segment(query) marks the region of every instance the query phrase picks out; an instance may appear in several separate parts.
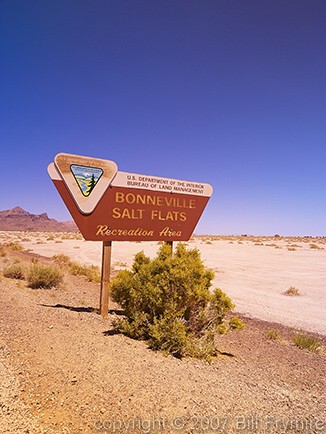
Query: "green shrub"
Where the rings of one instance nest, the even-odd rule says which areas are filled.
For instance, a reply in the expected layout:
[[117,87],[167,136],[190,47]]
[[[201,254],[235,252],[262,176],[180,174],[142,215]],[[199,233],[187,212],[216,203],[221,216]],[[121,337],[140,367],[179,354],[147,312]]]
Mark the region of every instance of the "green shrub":
[[[184,244],[179,242],[172,257],[171,252],[171,247],[165,243],[160,248],[156,257],[152,261],[141,252],[136,254],[131,270],[121,270],[112,281],[110,287],[113,300],[121,305],[125,313],[125,317],[116,321],[115,326],[122,332],[134,338],[148,340],[151,347],[179,357],[186,356],[192,356],[207,359],[216,354],[214,342],[215,337],[225,326],[225,314],[234,307],[230,298],[220,289],[210,290],[211,284],[214,274],[211,270],[205,268],[197,249],[191,249],[187,250]],[[233,326],[229,325],[229,329],[236,328],[237,321],[233,319]]]
[[101,276],[99,267],[93,265],[85,266],[71,260],[70,257],[64,254],[60,253],[51,257],[61,266],[59,267],[64,267],[69,270],[72,275],[80,276],[84,276],[88,281],[98,283],[101,281]]
[[320,342],[315,338],[307,336],[303,334],[299,333],[300,334],[296,334],[293,338],[293,341],[295,345],[302,349],[306,349],[313,352],[317,351],[320,347]]
[[289,296],[299,296],[300,294],[299,289],[296,288],[292,286],[288,288],[283,294]]
[[6,266],[5,267],[3,273],[4,276],[9,278],[25,280],[25,268],[21,262],[15,262]]
[[64,254],[60,253],[53,256],[51,257],[61,266],[66,266],[70,267],[72,263],[70,257]]
[[277,340],[279,338],[279,334],[278,331],[273,329],[274,330],[269,330],[267,333],[267,337],[272,340]]
[[16,251],[21,251],[23,250],[23,246],[18,242],[16,242],[10,241],[12,242],[7,242],[5,245],[11,249],[11,250]]
[[99,267],[92,265],[88,266],[84,266],[74,262],[71,262],[70,266],[70,270],[71,274],[76,275],[84,276],[88,281],[98,283],[101,281],[101,276],[100,272]]
[[188,343],[186,325],[184,321],[175,313],[171,312],[167,312],[167,314],[158,319],[154,318],[154,324],[149,326],[149,330],[150,344],[151,348],[164,351],[165,353],[169,353],[180,358],[185,353]]
[[30,266],[28,277],[28,283],[31,288],[48,288],[57,287],[63,280],[63,274],[60,268],[56,266],[50,265],[46,265],[35,263]]
[[240,330],[244,328],[245,326],[244,322],[238,317],[237,316],[233,316],[230,320],[229,322],[229,326],[231,330]]

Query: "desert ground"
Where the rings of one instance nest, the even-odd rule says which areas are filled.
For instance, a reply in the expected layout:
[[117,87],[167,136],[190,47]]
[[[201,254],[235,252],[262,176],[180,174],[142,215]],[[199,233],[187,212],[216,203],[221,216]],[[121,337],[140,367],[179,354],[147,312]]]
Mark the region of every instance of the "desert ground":
[[[214,287],[219,287],[232,298],[238,311],[247,315],[268,321],[278,322],[291,327],[301,328],[308,331],[326,334],[326,238],[313,239],[309,238],[257,237],[232,237],[203,236],[195,237],[187,243],[190,248],[198,248],[206,266],[215,272]],[[20,239],[30,239],[21,244],[32,252],[49,257],[59,253],[64,253],[80,263],[88,265],[92,264],[101,266],[102,248],[101,242],[93,242],[76,239],[76,235],[64,235],[34,234],[30,233],[26,236],[21,236]],[[112,246],[112,265],[115,270],[130,266],[136,253],[142,250],[151,258],[155,256],[159,247],[158,242],[115,242]],[[290,286],[298,289],[300,297],[287,297],[283,294]]]
[[[53,255],[62,253],[84,265],[101,264],[101,243],[83,241],[79,234],[0,232],[0,283],[0,433],[107,433],[120,432],[139,433],[160,432],[173,433],[216,432],[228,434],[237,433],[325,433],[325,340],[326,238],[242,237],[204,236],[195,237],[187,243],[190,248],[198,248],[206,265],[215,272],[214,286],[223,289],[236,304],[235,310],[245,323],[245,328],[219,337],[217,344],[221,354],[210,363],[193,359],[177,359],[149,349],[145,342],[133,340],[116,332],[111,324],[119,308],[111,302],[109,318],[104,321],[98,313],[99,284],[87,281],[84,277],[65,274],[64,284],[55,289],[32,289],[23,281],[3,276],[4,267],[11,261],[54,263]],[[112,274],[131,265],[135,253],[142,250],[150,257],[154,257],[159,247],[158,243],[122,243],[112,243]],[[299,333],[316,340],[320,345],[316,351],[300,348],[293,343],[293,337]],[[290,296],[283,294],[292,286],[299,295]],[[24,250],[13,250],[10,243],[19,243]]]

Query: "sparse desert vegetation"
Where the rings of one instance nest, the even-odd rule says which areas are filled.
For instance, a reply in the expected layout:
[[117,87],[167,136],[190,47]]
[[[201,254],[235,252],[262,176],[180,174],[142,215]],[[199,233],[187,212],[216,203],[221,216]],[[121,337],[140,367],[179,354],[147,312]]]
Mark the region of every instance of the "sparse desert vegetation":
[[267,333],[267,337],[272,340],[276,340],[279,339],[279,334],[277,330],[271,329],[273,330],[268,330]]
[[[263,319],[275,321],[280,319],[287,324],[291,324],[285,312],[277,305],[276,296],[291,286],[304,289],[301,295],[308,295],[316,300],[316,292],[320,291],[323,284],[322,276],[324,264],[326,260],[325,251],[326,237],[309,237],[255,236],[246,235],[236,236],[204,235],[199,236],[195,235],[187,244],[200,248],[206,267],[212,270],[217,271],[213,284],[227,292],[237,305],[239,311],[247,311],[256,316],[262,315]],[[86,267],[101,266],[101,243],[85,242],[79,233],[66,233],[13,231],[15,232],[0,232],[0,243],[3,247],[0,253],[5,255],[7,251],[6,243],[19,243],[25,251],[32,252],[51,257],[56,254],[66,254],[72,261]],[[113,277],[120,268],[130,269],[132,262],[132,255],[143,249],[153,258],[159,243],[144,243],[113,243],[112,264],[111,270]],[[321,315],[317,312],[309,319],[309,306],[300,302],[304,297],[287,297],[299,304],[298,308],[301,313],[297,318],[295,326],[317,331],[324,329],[319,326]],[[252,302],[253,297],[260,297],[262,293],[272,308],[268,312],[260,308],[261,304]],[[323,303],[318,303],[315,309],[321,309]],[[318,249],[310,248],[310,244],[318,245]],[[90,270],[96,276],[96,270]],[[241,297],[242,293],[246,293],[246,297]],[[302,270],[298,275],[297,269]],[[43,244],[36,244],[39,240]],[[276,272],[277,268],[282,272]]]
[[[152,414],[157,414],[169,423],[178,415],[185,421],[185,426],[188,430],[194,414],[204,419],[211,415],[227,415],[227,434],[238,433],[236,422],[240,414],[250,414],[254,411],[263,418],[273,414],[285,420],[292,414],[309,421],[322,421],[323,413],[322,385],[325,377],[325,336],[245,316],[238,311],[226,312],[222,326],[238,329],[244,321],[245,326],[242,330],[216,335],[216,356],[212,357],[209,346],[201,348],[200,360],[187,356],[180,360],[149,349],[150,342],[131,339],[117,331],[114,325],[124,314],[122,307],[111,300],[108,320],[103,320],[98,314],[99,298],[99,283],[90,282],[83,273],[71,274],[71,263],[78,263],[81,270],[91,264],[77,262],[87,257],[96,263],[95,243],[89,244],[81,240],[64,240],[58,245],[55,240],[46,240],[45,235],[23,235],[33,241],[19,241],[18,235],[6,234],[0,246],[0,301],[3,313],[0,317],[0,376],[5,394],[1,396],[0,421],[12,427],[12,432],[31,432],[66,433],[82,432],[88,434],[94,432],[94,423],[115,420],[145,420]],[[229,298],[228,283],[248,300],[256,301],[246,289],[246,281],[253,286],[256,280],[248,280],[256,270],[264,271],[264,285],[272,275],[278,285],[267,302],[277,301],[278,316],[286,306],[306,306],[305,297],[281,297],[282,287],[304,288],[304,293],[314,300],[319,270],[323,269],[323,261],[317,263],[316,258],[324,259],[325,249],[310,249],[308,240],[296,253],[256,245],[244,236],[240,244],[226,239],[212,239],[210,245],[194,239],[191,245],[208,254],[203,261],[205,270],[218,270],[213,281],[213,289],[218,283]],[[52,289],[30,288],[26,279],[5,276],[4,271],[14,264],[19,264],[26,274],[32,266],[54,266],[64,274],[64,282]],[[113,264],[124,272],[133,272],[132,253],[148,248],[149,268],[160,247],[153,245],[133,243],[126,245],[113,245]],[[313,287],[307,279],[303,285],[294,272],[287,275],[281,267],[274,268],[274,275],[267,269],[278,258],[288,274],[293,260],[296,268],[318,263],[318,268],[313,274]],[[165,336],[180,336],[180,323],[167,320],[153,330],[154,340],[165,345],[168,341]],[[24,250],[12,250],[6,242],[20,242]],[[285,247],[287,242],[280,237],[275,243]],[[271,292],[269,287],[263,294],[266,298]],[[36,244],[36,239],[43,239],[45,244]],[[320,317],[314,315],[315,324],[319,324]],[[264,260],[266,268],[262,270],[260,260]],[[48,256],[39,256],[39,252],[46,252]],[[232,261],[232,268],[227,266],[227,261]],[[256,298],[260,289],[256,286]],[[129,368],[132,360],[132,376]],[[262,240],[263,244],[274,242]]]
[[279,331],[275,329],[271,329],[266,332],[267,338],[274,341],[278,341],[280,343],[285,346],[293,345],[293,344],[302,350],[307,350],[312,352],[321,351],[325,351],[325,348],[322,342],[322,337],[321,339],[315,336],[312,336],[307,333],[303,331],[291,330],[287,330],[286,333],[287,336],[282,336]]
[[301,295],[299,289],[293,286],[291,286],[282,294],[289,296],[299,296]]
[[6,243],[5,242],[5,246],[9,248],[14,251],[21,251],[23,250],[23,246],[17,241],[10,241]]
[[90,282],[100,283],[101,279],[101,273],[99,267],[94,265],[88,265],[90,266],[83,265],[71,260],[69,256],[61,253],[53,256],[53,259],[62,267],[63,267],[73,275],[86,277]]
[[19,260],[15,260],[15,261],[9,264],[5,265],[3,272],[4,277],[6,277],[14,279],[20,279],[24,280],[26,277],[26,271],[24,266]]
[[306,349],[313,352],[318,351],[321,347],[321,343],[317,338],[309,336],[305,333],[302,332],[297,334],[293,337],[293,341],[295,345],[302,349]]
[[32,288],[55,288],[63,282],[64,275],[60,268],[54,265],[48,265],[37,263],[33,263],[30,267],[27,276],[28,285]]
[[[3,265],[3,276],[8,278],[15,279],[26,280],[28,284],[31,288],[53,288],[63,283],[64,273],[69,273],[73,275],[85,277],[88,281],[98,283],[100,282],[101,274],[98,266],[93,265],[87,266],[79,264],[73,261],[66,255],[62,254],[58,254],[53,256],[55,264],[42,264],[36,259],[32,258],[29,262],[23,261],[17,258]],[[15,252],[21,252],[23,248],[17,248],[17,243],[12,242],[5,245],[8,248]],[[1,258],[7,256],[4,246],[0,245]]]

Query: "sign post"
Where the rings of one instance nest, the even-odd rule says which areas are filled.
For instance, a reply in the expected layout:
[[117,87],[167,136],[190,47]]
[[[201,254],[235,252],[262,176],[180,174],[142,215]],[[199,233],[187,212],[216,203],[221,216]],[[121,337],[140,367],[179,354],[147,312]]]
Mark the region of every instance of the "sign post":
[[108,318],[109,296],[109,288],[111,268],[111,259],[112,241],[104,241],[102,249],[102,257],[101,280],[100,304],[100,311],[102,318]]
[[174,241],[185,241],[189,240],[213,191],[212,186],[204,183],[137,174],[118,171],[116,163],[112,161],[83,156],[59,153],[48,167],[48,173],[85,240],[98,241],[103,241],[100,311],[103,318],[108,316],[108,304],[112,241],[161,241],[168,242],[171,246],[171,255]]

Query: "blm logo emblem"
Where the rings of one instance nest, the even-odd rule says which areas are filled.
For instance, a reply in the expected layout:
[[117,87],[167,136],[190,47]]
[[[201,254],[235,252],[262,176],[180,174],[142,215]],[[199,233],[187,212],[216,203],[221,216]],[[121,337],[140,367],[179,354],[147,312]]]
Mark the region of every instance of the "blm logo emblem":
[[59,177],[64,181],[65,185],[75,202],[79,210],[83,214],[91,214],[110,185],[117,172],[117,165],[113,161],[62,153],[55,156],[53,171],[58,173]]
[[87,197],[90,195],[103,173],[103,171],[101,168],[97,168],[71,164],[70,169],[80,189],[83,196]]

